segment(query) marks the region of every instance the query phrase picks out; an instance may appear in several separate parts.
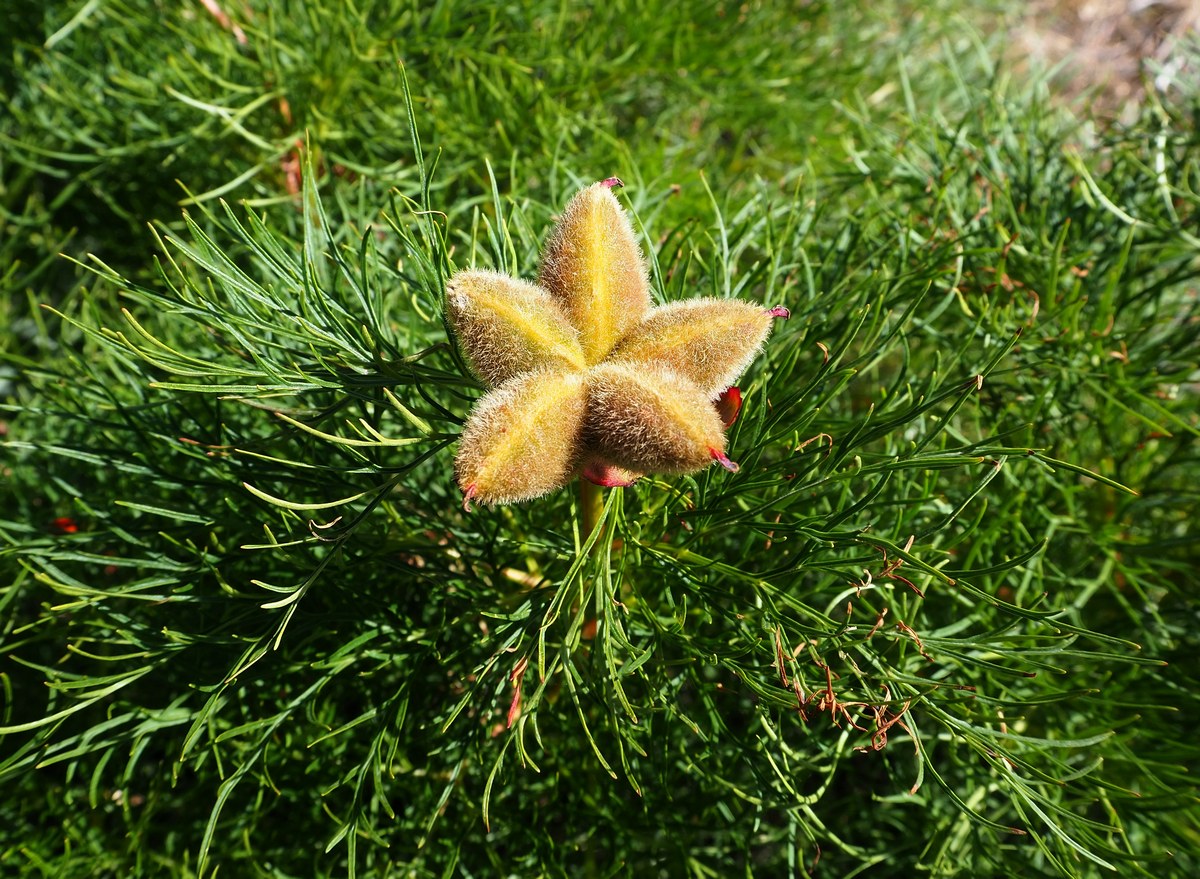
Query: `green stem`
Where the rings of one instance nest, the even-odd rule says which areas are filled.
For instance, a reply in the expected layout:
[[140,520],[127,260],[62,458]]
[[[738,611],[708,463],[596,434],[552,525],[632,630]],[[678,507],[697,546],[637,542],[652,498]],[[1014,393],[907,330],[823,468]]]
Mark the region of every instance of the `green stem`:
[[596,528],[603,511],[604,501],[601,487],[581,477],[579,481],[580,526],[580,537],[581,543],[585,543]]

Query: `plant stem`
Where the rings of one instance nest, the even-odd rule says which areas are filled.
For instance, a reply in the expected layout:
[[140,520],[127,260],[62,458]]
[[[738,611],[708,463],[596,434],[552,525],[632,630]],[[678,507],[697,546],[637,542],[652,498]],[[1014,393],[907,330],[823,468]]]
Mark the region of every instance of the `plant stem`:
[[581,543],[585,543],[596,528],[603,510],[604,501],[601,487],[581,477],[579,479],[580,531],[580,537]]

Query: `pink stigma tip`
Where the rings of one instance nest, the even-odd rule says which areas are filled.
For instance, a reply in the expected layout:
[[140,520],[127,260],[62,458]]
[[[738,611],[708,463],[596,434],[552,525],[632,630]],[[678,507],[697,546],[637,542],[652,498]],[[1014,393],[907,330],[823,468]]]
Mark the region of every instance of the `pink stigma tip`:
[[712,448],[710,451],[714,459],[730,472],[738,472],[740,468],[738,464],[730,459],[722,452]]
[[770,317],[784,319],[790,318],[790,310],[784,306],[776,306],[766,310],[766,312]]
[[610,189],[619,188],[623,188],[625,184],[623,182],[620,178],[613,176],[601,181],[601,185]]
[[471,501],[477,493],[477,489],[476,484],[472,483],[464,490],[463,505],[464,512],[471,512]]

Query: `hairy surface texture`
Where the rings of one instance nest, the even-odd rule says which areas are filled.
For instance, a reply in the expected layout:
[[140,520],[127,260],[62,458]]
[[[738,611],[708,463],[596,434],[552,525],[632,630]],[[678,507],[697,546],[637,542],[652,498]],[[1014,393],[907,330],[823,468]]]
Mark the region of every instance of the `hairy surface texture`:
[[566,309],[573,323],[580,331],[581,341],[589,364],[600,363],[626,333],[641,321],[650,306],[649,286],[646,266],[629,218],[606,183],[597,183],[583,190],[571,199],[546,244],[538,280]]
[[580,470],[580,476],[596,485],[604,487],[626,487],[631,485],[646,474],[616,465],[591,449],[587,449]]
[[472,411],[462,435],[456,463],[457,481],[467,497],[485,503],[510,503],[536,498],[564,485],[573,475],[583,427],[586,399],[584,373],[547,370],[538,370],[514,379],[482,397]]
[[723,423],[714,406],[695,385],[665,368],[639,364],[608,363],[597,367],[590,373],[586,442],[602,456],[618,466],[636,471],[681,474],[699,470],[724,454],[726,443]]
[[581,370],[584,360],[578,334],[559,305],[540,286],[491,271],[474,270],[456,273],[447,284],[447,313],[463,352],[476,374],[491,387],[496,387],[511,378],[542,366]]
[[760,349],[770,331],[772,315],[759,305],[732,299],[703,298],[673,303],[653,309],[640,324],[625,337],[613,353],[615,362],[661,364],[695,383],[710,399],[715,399],[743,373]]

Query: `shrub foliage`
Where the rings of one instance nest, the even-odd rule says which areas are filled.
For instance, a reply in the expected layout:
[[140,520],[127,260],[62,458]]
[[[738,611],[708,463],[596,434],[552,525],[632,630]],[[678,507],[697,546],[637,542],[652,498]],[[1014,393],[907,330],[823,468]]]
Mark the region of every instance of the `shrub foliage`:
[[[1196,798],[1197,620],[1194,592],[1200,320],[1194,93],[1169,93],[1128,130],[1097,130],[1048,103],[1042,83],[1015,84],[944,5],[853,13],[817,5],[700,3],[691,23],[654,4],[529,5],[529,12],[456,2],[179,4],[116,0],[49,10],[23,2],[10,9],[2,171],[7,336],[3,351],[5,515],[0,519],[2,864],[11,875],[766,875],[1189,875],[1200,868]],[[481,392],[447,334],[442,299],[451,272],[474,266],[531,278],[546,230],[576,186],[616,173],[624,178],[660,303],[702,295],[786,304],[791,311],[741,385],[746,403],[729,439],[741,471],[655,478],[607,491],[597,528],[572,490],[528,504],[463,510],[451,463],[465,414]]]

